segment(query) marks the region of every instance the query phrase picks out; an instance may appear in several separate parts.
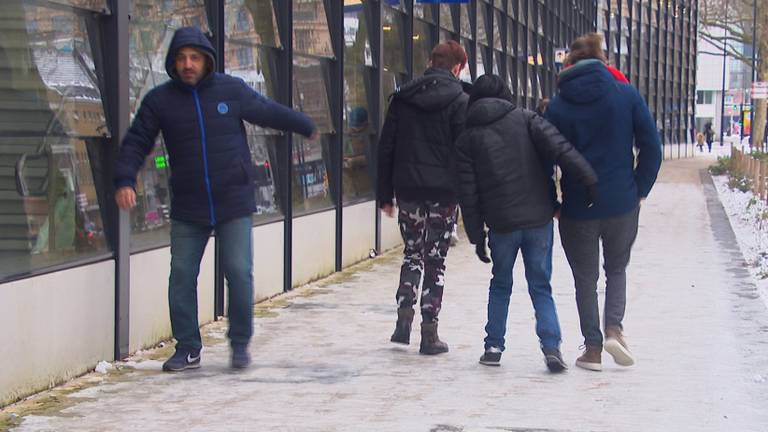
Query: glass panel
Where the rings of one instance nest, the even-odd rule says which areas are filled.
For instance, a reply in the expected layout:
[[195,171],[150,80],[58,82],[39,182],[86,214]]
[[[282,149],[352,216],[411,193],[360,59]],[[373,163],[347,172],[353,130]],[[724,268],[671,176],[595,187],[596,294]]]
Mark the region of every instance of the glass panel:
[[400,85],[402,85],[405,79],[404,75],[382,70],[382,91],[381,106],[382,112],[386,113],[390,101],[390,97]]
[[476,5],[476,20],[477,32],[476,34],[477,42],[487,45],[488,43],[488,35],[486,30],[487,26],[487,22],[486,5],[482,3],[478,2]]
[[328,177],[327,162],[329,158],[328,148],[330,139],[329,135],[335,132],[333,129],[328,98],[328,87],[326,71],[322,60],[299,56],[294,56],[293,67],[294,92],[293,97],[294,109],[305,113],[312,119],[321,134],[321,140],[311,143],[302,136],[294,133],[292,161],[294,167],[293,176],[293,205],[295,214],[299,215],[307,212],[331,207],[333,202],[330,190],[331,182]]
[[[276,97],[275,58],[275,50],[271,47],[254,45],[265,40],[271,45],[280,43],[275,30],[275,20],[266,19],[260,12],[269,12],[271,5],[268,1],[250,2],[245,6],[242,0],[230,0],[225,11],[225,19],[227,23],[227,33],[225,39],[225,73],[241,78],[250,86],[265,96],[272,98]],[[275,158],[275,146],[279,138],[275,130],[262,128],[246,122],[245,126],[255,171],[255,190],[256,210],[254,216],[256,222],[268,220],[280,215],[279,191],[275,185],[275,176],[273,172],[278,165]]]
[[404,15],[390,8],[384,8],[382,19],[383,43],[384,71],[390,71],[394,73],[407,73],[405,57],[404,22]]
[[404,2],[404,0],[384,0],[384,5],[387,6],[387,5],[393,8],[402,12],[406,12],[406,8]]
[[542,7],[538,7],[537,10],[537,30],[539,34],[543,36],[544,34],[543,16],[546,10]]
[[466,4],[462,4],[460,7],[460,34],[462,38],[472,38],[472,28],[470,22],[469,11],[469,6]]
[[345,63],[356,64],[363,64],[369,66],[373,66],[373,60],[368,29],[368,25],[361,0],[345,0],[344,13],[344,28],[345,44],[344,57]]
[[57,3],[66,5],[70,5],[78,8],[92,10],[100,12],[109,12],[108,0],[48,0],[54,3]]
[[450,40],[456,40],[459,38],[454,34],[450,32],[441,29],[440,32],[440,41],[442,42]]
[[345,28],[344,81],[343,169],[342,173],[343,195],[343,203],[373,198],[372,180],[375,168],[371,163],[372,142],[375,142],[377,128],[371,114],[371,86],[373,70],[370,66],[370,50],[365,15],[363,6],[368,7],[368,1],[364,0],[358,9],[345,8]]
[[485,60],[486,54],[486,48],[480,45],[477,46],[476,61],[476,76],[479,77],[486,73]]
[[281,44],[276,19],[271,0],[226,0],[225,7],[225,32],[229,42],[245,45],[263,45],[280,48]]
[[294,38],[293,45],[294,51],[298,53],[330,58],[334,57],[330,34],[323,0],[293,0],[293,32]]
[[432,35],[432,25],[419,20],[414,20],[413,39],[413,76],[417,76],[422,75],[427,68],[429,62],[431,51],[435,44]]
[[451,5],[445,4],[440,4],[440,23],[441,27],[449,30],[452,32],[456,32],[456,25],[454,19]]
[[0,23],[0,74],[0,235],[0,279],[37,269],[103,254],[108,251],[94,179],[89,160],[89,152],[105,147],[109,131],[106,126],[98,78],[101,72],[94,65],[90,43],[90,35],[84,18],[69,11],[16,2],[3,2],[0,8],[3,18]]
[[507,51],[509,55],[514,56],[518,55],[517,47],[515,43],[516,29],[516,25],[514,21],[508,18],[507,25]]
[[370,114],[370,88],[372,69],[347,63],[345,68],[344,111],[343,164],[343,202],[347,202],[373,198],[372,180],[375,168],[370,162],[372,145],[376,137],[376,129]]
[[494,74],[499,75],[500,75],[500,71],[502,70],[503,58],[503,53],[499,51],[494,51],[494,63],[493,68]]
[[[461,72],[459,78],[460,80],[473,83],[474,79],[471,74],[471,69],[468,64]],[[470,63],[472,60],[472,53],[471,46],[472,44],[470,40],[462,38],[461,40],[461,44],[464,48],[468,57]]]
[[512,57],[508,57],[507,70],[507,74],[508,84],[511,91],[516,101],[520,93],[518,85],[517,72],[517,66],[516,59]]
[[498,50],[502,50],[501,24],[503,17],[502,13],[499,11],[495,11],[494,14],[493,37],[493,47]]
[[435,22],[434,6],[430,4],[428,5],[414,4],[414,17],[417,18],[422,19],[431,23]]
[[[167,0],[160,2],[153,0],[132,0],[129,4],[131,19],[129,23],[129,87],[131,115],[134,115],[146,93],[169,78],[165,70],[165,58],[173,34],[176,29],[183,26],[197,26],[207,32],[207,20],[203,0]],[[170,205],[168,158],[160,135],[155,146],[139,174],[137,180],[137,207],[131,211],[132,220],[131,249],[135,250],[169,243],[170,221],[168,217]]]

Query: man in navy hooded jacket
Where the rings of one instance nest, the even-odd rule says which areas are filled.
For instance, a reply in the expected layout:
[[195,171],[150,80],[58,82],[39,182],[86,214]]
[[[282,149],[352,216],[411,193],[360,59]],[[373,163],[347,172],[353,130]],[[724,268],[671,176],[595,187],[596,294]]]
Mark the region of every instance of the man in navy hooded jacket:
[[[626,269],[637,233],[640,202],[648,196],[656,179],[661,161],[660,139],[653,120],[645,102],[633,86],[617,81],[607,68],[600,34],[592,33],[579,38],[572,44],[568,59],[571,66],[559,75],[559,93],[549,104],[545,116],[587,160],[597,173],[599,179],[597,199],[591,208],[586,205],[585,190],[571,174],[564,171],[561,184],[563,200],[559,225],[562,244],[574,276],[577,304],[586,351],[576,362],[577,366],[591,370],[601,370],[601,355],[603,346],[621,366],[631,366],[634,361],[623,334],[623,321],[626,304]],[[599,245],[602,240],[606,279],[604,319],[606,341],[603,345],[597,297],[597,283],[599,275]],[[639,152],[635,159],[634,146]]]
[[221,259],[229,290],[228,314],[230,322],[228,336],[232,342],[232,368],[246,368],[250,363],[248,345],[252,332],[252,305],[253,301],[251,216],[255,208],[254,170],[243,121],[281,130],[295,132],[315,139],[314,126],[309,117],[267,99],[251,88],[241,79],[214,72],[215,50],[199,28],[185,27],[175,31],[166,59],[166,70],[171,80],[152,89],[145,97],[123,141],[115,168],[114,181],[117,205],[125,211],[136,205],[135,185],[137,173],[154,146],[157,135],[162,131],[171,169],[171,268],[169,284],[170,315],[173,335],[177,341],[175,354],[163,364],[163,371],[177,371],[199,367],[202,346],[197,315],[197,280],[201,258],[210,235],[214,230],[221,245]]

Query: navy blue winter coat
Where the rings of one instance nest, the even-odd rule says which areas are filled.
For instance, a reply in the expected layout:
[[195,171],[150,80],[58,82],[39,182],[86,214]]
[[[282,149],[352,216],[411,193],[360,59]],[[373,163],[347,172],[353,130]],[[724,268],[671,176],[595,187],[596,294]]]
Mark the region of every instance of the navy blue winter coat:
[[[599,179],[597,202],[591,208],[586,207],[585,189],[571,173],[564,173],[561,183],[563,196],[562,215],[574,219],[593,219],[617,216],[637,208],[640,199],[648,195],[656,179],[661,162],[661,143],[655,124],[645,102],[635,88],[630,85],[616,81],[604,64],[597,60],[582,60],[560,74],[558,85],[559,93],[548,105],[545,116],[561,133],[587,160],[596,172]],[[636,167],[633,143],[639,151]]]
[[114,183],[116,188],[127,186],[135,187],[137,173],[154,146],[158,133],[162,132],[168,154],[171,171],[170,184],[172,196],[171,205],[171,217],[176,220],[211,225],[249,215],[255,210],[254,183],[255,174],[243,120],[262,126],[310,136],[315,127],[307,116],[267,99],[251,88],[242,79],[219,73],[211,73],[193,87],[181,82],[175,71],[175,55],[181,47],[194,47],[215,58],[215,51],[205,35],[197,28],[187,27],[176,30],[166,58],[166,71],[172,79],[154,88],[145,96],[129,130],[123,140],[115,168]]

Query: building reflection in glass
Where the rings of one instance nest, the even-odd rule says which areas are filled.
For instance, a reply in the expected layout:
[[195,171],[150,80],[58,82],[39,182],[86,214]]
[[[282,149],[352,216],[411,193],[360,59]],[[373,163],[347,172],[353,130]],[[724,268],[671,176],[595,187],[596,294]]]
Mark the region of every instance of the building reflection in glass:
[[[282,47],[275,14],[271,0],[227,0],[225,4],[225,72],[242,79],[252,88],[267,97],[274,99],[276,95],[275,61],[278,49]],[[277,131],[263,128],[246,122],[245,126],[255,172],[255,192],[256,210],[254,214],[254,222],[269,221],[281,216],[281,212],[278,189],[275,181],[279,166],[276,162],[276,148],[280,136]]]
[[[129,23],[130,33],[129,48],[130,106],[132,119],[136,113],[144,96],[153,88],[170,79],[165,69],[165,59],[175,29],[185,26],[197,26],[204,31],[208,31],[204,0],[130,0],[129,7],[131,18]],[[137,179],[137,207],[131,211],[131,223],[132,227],[131,244],[132,250],[165,245],[169,242],[171,192],[169,186],[169,179],[172,163],[169,159],[160,134],[153,150],[149,155]]]
[[343,188],[343,203],[349,203],[373,198],[372,180],[374,173],[371,156],[372,147],[376,137],[376,127],[372,121],[371,102],[372,59],[366,9],[370,7],[368,0],[345,1],[344,16],[344,111],[342,180]]
[[98,74],[91,51],[91,39],[85,19],[70,10],[39,6],[35,1],[9,0],[0,4],[0,32],[4,37],[0,39],[0,167],[0,278],[107,252],[101,212],[87,148],[103,146],[110,134],[106,124]]

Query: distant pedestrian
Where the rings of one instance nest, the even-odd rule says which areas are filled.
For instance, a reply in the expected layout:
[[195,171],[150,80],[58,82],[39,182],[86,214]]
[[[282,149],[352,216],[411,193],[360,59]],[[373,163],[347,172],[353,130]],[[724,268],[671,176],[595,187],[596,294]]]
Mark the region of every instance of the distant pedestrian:
[[255,202],[254,169],[243,122],[294,132],[316,139],[315,127],[309,117],[263,97],[241,79],[214,72],[215,51],[205,35],[196,27],[183,27],[175,32],[164,64],[171,80],[152,89],[145,97],[124,139],[115,166],[114,182],[118,207],[128,211],[136,205],[136,176],[161,131],[168,152],[171,171],[171,264],[168,296],[173,336],[177,341],[175,354],[163,364],[163,371],[177,371],[200,367],[202,343],[198,324],[197,282],[201,260],[211,233],[216,233],[228,288],[229,337],[232,349],[231,366],[239,370],[251,364],[248,346],[253,330],[252,242],[251,231]]
[[[550,103],[546,116],[590,163],[599,177],[598,198],[592,207],[585,205],[587,197],[577,178],[565,171],[561,183],[563,202],[559,226],[562,244],[574,277],[577,303],[586,350],[576,361],[577,366],[592,370],[602,370],[601,354],[603,346],[620,366],[631,366],[634,360],[623,334],[623,322],[626,305],[626,269],[637,233],[640,207],[640,202],[648,196],[655,182],[661,162],[661,147],[660,138],[647,105],[634,87],[617,81],[605,67],[606,58],[602,50],[602,37],[594,32],[577,39],[571,46],[571,54],[580,58],[573,66],[559,74],[559,93]],[[599,254],[602,242],[606,278],[604,323],[605,343],[601,332],[597,293],[600,261]],[[639,152],[635,161],[633,143]]]
[[515,107],[512,101],[512,94],[502,78],[487,74],[477,79],[471,96],[466,128],[457,142],[457,170],[460,182],[460,199],[465,229],[471,243],[476,245],[476,253],[482,262],[490,262],[487,256],[485,225],[489,227],[489,244],[493,260],[492,277],[490,282],[485,344],[481,364],[498,366],[505,344],[505,336],[509,302],[513,284],[512,275],[518,252],[522,253],[529,293],[536,313],[536,330],[547,366],[551,372],[559,372],[567,368],[560,351],[561,333],[550,282],[552,266],[553,218],[559,206],[552,177],[553,165],[557,164],[580,182],[590,202],[596,191],[597,176],[591,166],[552,125],[534,112]]
[[464,126],[468,96],[464,91],[458,77],[467,62],[466,52],[456,41],[447,41],[437,45],[431,53],[430,66],[423,76],[405,85],[393,94],[382,130],[379,148],[378,204],[389,217],[394,217],[396,197],[400,230],[405,245],[399,285],[396,296],[398,317],[395,331],[391,338],[391,342],[408,344],[422,273],[421,308],[422,320],[420,354],[440,354],[448,351],[448,345],[438,338],[438,318],[441,308],[444,285],[445,262],[450,243],[451,231],[456,221],[457,193],[454,158],[454,143]]
[[704,143],[705,141],[705,137],[703,133],[702,132],[698,132],[696,135],[696,139],[697,145],[701,153],[702,152],[703,152]]
[[705,125],[704,130],[705,137],[708,149],[708,151],[710,154],[712,150],[712,146],[714,139],[714,133],[713,126],[711,122],[707,122]]

